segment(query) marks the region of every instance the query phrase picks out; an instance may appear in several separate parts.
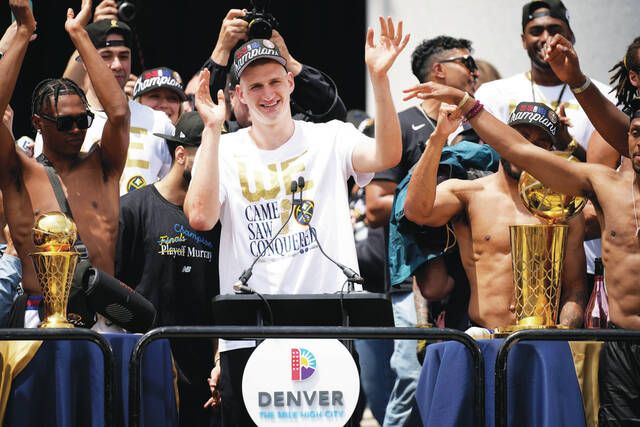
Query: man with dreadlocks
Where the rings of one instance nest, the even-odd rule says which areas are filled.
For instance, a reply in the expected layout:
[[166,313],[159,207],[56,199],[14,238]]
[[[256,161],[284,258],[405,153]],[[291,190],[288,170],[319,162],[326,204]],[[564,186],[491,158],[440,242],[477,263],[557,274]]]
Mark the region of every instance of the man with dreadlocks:
[[[561,53],[561,61],[552,62],[551,66],[562,80],[585,86],[585,90],[575,96],[597,130],[606,140],[589,147],[588,157],[590,162],[594,159],[600,163],[615,167],[618,163],[620,156],[628,157],[626,141],[629,124],[629,116],[631,112],[630,103],[640,96],[640,37],[635,38],[628,47],[622,59],[609,70],[613,73],[610,80],[617,99],[616,105],[609,101],[600,89],[591,84],[591,80],[584,75],[580,67],[577,55],[570,41],[558,36],[551,40],[548,48],[549,52]],[[621,107],[622,111],[615,107]]]
[[[86,131],[92,120],[84,93],[75,83],[66,79],[49,79],[42,82],[35,89],[32,102],[34,127],[42,133],[44,144],[43,161],[54,168],[61,183],[80,235],[88,250],[90,261],[98,269],[113,275],[119,213],[119,198],[118,183],[124,166],[128,146],[129,112],[126,99],[115,78],[94,47],[81,22],[91,11],[91,0],[83,0],[80,13],[76,17],[72,9],[68,9],[65,29],[81,56],[92,79],[96,93],[106,113],[107,118],[101,143],[86,155],[79,155]],[[28,254],[36,250],[32,240],[32,229],[36,216],[42,213],[61,210],[44,166],[17,149],[9,131],[3,124],[0,128],[0,188],[4,197],[5,214],[17,252],[23,263],[23,286],[28,294],[40,294],[40,289]],[[9,0],[10,5],[17,22],[17,31],[13,42],[0,62],[0,111],[4,111],[13,92],[29,41],[36,28],[36,23],[27,0]]]

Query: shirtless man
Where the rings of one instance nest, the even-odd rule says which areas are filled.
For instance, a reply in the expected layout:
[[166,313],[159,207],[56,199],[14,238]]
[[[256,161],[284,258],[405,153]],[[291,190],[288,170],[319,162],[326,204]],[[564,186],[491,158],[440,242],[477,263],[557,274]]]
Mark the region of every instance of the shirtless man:
[[[91,263],[97,268],[113,275],[119,213],[119,198],[118,183],[125,163],[128,144],[129,112],[126,99],[113,74],[105,65],[81,23],[91,11],[91,0],[83,0],[80,13],[75,17],[72,9],[68,10],[65,28],[83,60],[108,118],[103,133],[102,143],[84,157],[79,155],[86,130],[91,121],[84,92],[71,81],[54,79],[41,82],[35,90],[33,102],[33,125],[43,134],[44,146],[43,153],[59,175],[79,232],[88,250]],[[23,264],[23,285],[27,293],[39,294],[40,290],[29,254],[35,251],[32,239],[32,228],[37,214],[60,210],[44,167],[17,149],[8,129],[3,125],[0,129],[0,187],[3,193],[5,214],[16,249]],[[5,109],[12,94],[25,54],[29,40],[37,26],[27,0],[9,0],[17,23],[17,32],[13,43],[0,62],[0,112]]]
[[[624,168],[618,171],[601,165],[568,162],[530,144],[515,131],[502,123],[486,111],[481,111],[471,118],[470,122],[484,141],[490,144],[502,155],[515,164],[523,166],[547,186],[562,193],[588,197],[593,203],[601,225],[603,252],[609,302],[610,323],[613,327],[640,330],[640,324],[640,244],[640,230],[637,207],[640,202],[640,183],[638,179],[640,172],[640,101],[635,101],[630,105],[631,115],[628,134],[628,154],[631,158],[632,170]],[[608,420],[623,421],[640,419],[640,408],[636,402],[640,387],[637,382],[637,373],[640,368],[639,345],[631,343],[611,343],[607,344],[601,355],[600,376],[600,396],[601,400],[600,425],[607,425]],[[433,98],[452,104],[459,104],[465,96],[463,92],[453,88],[431,84],[422,84],[408,90],[410,97]],[[562,61],[557,55],[567,58],[571,47],[567,44],[562,51],[550,51],[552,61]],[[476,104],[472,99],[462,105],[461,112],[466,115]],[[595,97],[596,92],[587,95]]]
[[[526,210],[518,194],[518,179],[522,171],[502,158],[498,173],[471,181],[451,179],[437,185],[437,170],[441,152],[449,134],[456,129],[460,121],[450,114],[456,107],[444,106],[440,111],[436,129],[429,139],[426,149],[414,171],[409,185],[405,206],[405,216],[415,223],[435,227],[452,221],[460,250],[461,259],[470,283],[469,318],[477,324],[490,329],[515,323],[514,313],[509,309],[513,298],[513,281],[509,226],[542,222]],[[583,216],[579,216],[569,221],[569,231],[562,280],[562,295],[560,315],[560,324],[571,327],[581,326],[585,299],[585,260],[582,248],[584,228]],[[541,121],[526,122],[514,114],[508,120],[513,132],[545,150],[551,150],[557,137],[561,138],[558,126],[547,126]],[[557,114],[548,107],[538,103],[527,102],[518,104],[514,112],[526,111],[534,107],[544,112],[540,119],[548,117],[552,123],[560,123]],[[564,128],[566,141],[571,139]]]

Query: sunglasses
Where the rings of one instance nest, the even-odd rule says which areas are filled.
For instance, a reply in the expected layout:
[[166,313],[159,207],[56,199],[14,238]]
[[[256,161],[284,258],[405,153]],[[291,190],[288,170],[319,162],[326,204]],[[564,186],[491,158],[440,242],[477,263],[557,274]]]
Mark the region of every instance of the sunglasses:
[[39,116],[47,120],[55,123],[58,131],[62,131],[66,132],[72,130],[75,124],[79,129],[83,130],[88,129],[91,125],[94,118],[94,114],[90,111],[88,111],[75,116],[67,115],[69,116],[59,116],[55,117],[42,113]]
[[478,70],[478,67],[474,59],[471,55],[462,56],[451,58],[444,60],[438,62],[443,63],[454,62],[462,64],[464,66],[472,73]]

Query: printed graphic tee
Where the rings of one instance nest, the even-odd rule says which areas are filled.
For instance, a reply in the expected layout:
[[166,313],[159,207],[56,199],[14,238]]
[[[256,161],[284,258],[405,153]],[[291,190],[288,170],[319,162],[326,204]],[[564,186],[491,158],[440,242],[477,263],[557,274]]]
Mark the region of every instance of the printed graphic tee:
[[[322,255],[318,247],[318,240],[326,253],[337,261],[357,271],[357,260],[348,203],[347,180],[352,176],[360,187],[366,185],[374,175],[356,173],[351,162],[353,148],[360,142],[374,144],[373,140],[359,132],[353,125],[337,121],[321,124],[294,121],[296,130],[288,141],[275,150],[258,150],[247,129],[222,136],[219,150],[221,211],[220,294],[233,293],[232,285],[255,258],[264,253],[253,269],[253,274],[247,285],[264,294],[277,294],[334,293],[340,291],[345,281],[344,273]],[[290,220],[286,221],[292,211],[291,181],[303,177],[305,182],[301,204],[295,205]],[[248,342],[232,343],[221,343],[221,350],[250,346]],[[317,231],[315,235],[310,231],[309,224]],[[298,201],[301,194],[297,191],[294,197]],[[281,233],[275,237],[281,227]]]

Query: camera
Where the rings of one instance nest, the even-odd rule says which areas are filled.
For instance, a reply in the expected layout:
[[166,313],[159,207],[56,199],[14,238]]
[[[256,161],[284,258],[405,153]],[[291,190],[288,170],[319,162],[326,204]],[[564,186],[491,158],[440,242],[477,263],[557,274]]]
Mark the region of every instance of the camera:
[[272,34],[272,30],[278,29],[278,21],[273,15],[267,12],[268,0],[251,0],[252,10],[248,12],[242,19],[248,22],[248,38],[251,39],[259,38],[264,39],[269,39]]
[[133,21],[136,15],[136,10],[135,3],[125,0],[117,0],[118,17],[120,21],[129,22]]

